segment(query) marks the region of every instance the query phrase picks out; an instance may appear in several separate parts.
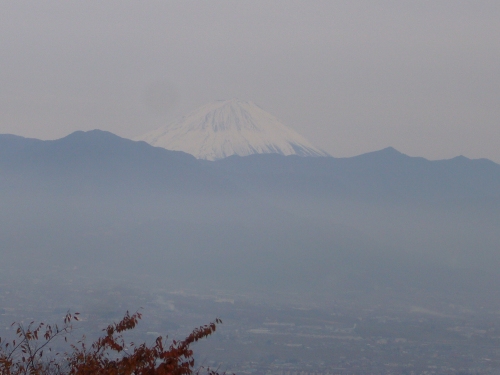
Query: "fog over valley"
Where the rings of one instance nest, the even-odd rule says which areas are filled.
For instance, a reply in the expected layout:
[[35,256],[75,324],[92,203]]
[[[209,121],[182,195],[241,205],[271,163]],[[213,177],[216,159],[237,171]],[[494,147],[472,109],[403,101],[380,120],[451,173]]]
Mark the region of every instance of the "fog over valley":
[[358,289],[368,293],[389,287],[408,292],[411,288],[422,288],[450,295],[470,290],[472,299],[482,295],[488,300],[497,276],[499,235],[497,229],[500,176],[500,166],[487,160],[471,160],[464,158],[431,162],[421,158],[410,158],[391,148],[353,158],[305,158],[271,154],[229,158],[214,162],[198,160],[186,154],[152,147],[142,142],[133,142],[102,131],[76,132],[57,141],[39,141],[2,135],[2,257],[22,267],[33,267],[33,273],[45,272],[45,267],[67,268],[72,274],[90,277],[105,274],[129,279],[131,274],[158,280],[239,291],[291,291],[311,298],[316,294],[320,302],[324,293],[333,295]]

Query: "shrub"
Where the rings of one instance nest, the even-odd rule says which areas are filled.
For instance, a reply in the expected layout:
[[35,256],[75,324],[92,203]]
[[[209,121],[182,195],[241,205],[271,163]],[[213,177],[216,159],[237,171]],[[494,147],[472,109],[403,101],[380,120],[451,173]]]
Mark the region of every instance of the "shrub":
[[67,313],[64,319],[64,324],[60,327],[31,322],[26,328],[20,323],[12,323],[16,328],[17,339],[7,342],[0,340],[0,374],[5,375],[43,375],[47,374],[82,375],[98,374],[109,375],[126,375],[130,374],[145,375],[181,375],[198,374],[204,371],[210,375],[218,375],[217,371],[201,368],[195,369],[191,344],[212,334],[216,329],[217,324],[222,323],[220,319],[196,329],[182,341],[174,341],[167,347],[164,337],[158,337],[153,345],[144,343],[136,345],[132,342],[127,344],[122,336],[123,332],[134,329],[141,318],[141,314],[137,312],[131,315],[127,312],[120,322],[111,324],[104,329],[102,335],[90,345],[86,345],[84,338],[76,344],[69,344],[69,350],[61,355],[52,353],[50,345],[57,337],[63,337],[67,343],[67,335],[72,329],[72,322],[78,319],[78,313],[73,314]]

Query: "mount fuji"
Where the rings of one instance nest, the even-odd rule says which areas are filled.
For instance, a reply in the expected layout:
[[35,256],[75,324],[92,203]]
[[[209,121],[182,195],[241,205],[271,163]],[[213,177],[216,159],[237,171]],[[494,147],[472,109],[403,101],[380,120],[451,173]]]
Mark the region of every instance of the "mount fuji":
[[253,154],[267,154],[272,153],[284,155],[315,156],[329,156],[326,152],[316,147],[296,132],[282,124],[277,118],[262,109],[252,102],[235,99],[212,102],[199,108],[187,115],[174,121],[168,125],[157,129],[137,138],[154,146],[161,147],[171,150],[182,151],[194,155],[197,159],[216,160],[233,155],[245,156]]

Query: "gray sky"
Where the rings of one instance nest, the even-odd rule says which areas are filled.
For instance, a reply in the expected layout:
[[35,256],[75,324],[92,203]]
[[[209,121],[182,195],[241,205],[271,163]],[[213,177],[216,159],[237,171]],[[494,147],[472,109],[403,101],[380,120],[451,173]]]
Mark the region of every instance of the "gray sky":
[[60,138],[76,130],[104,129],[125,137],[138,136],[215,99],[237,98],[254,102],[334,156],[350,156],[391,146],[407,154],[435,159],[463,155],[473,158],[485,157],[500,163],[500,1],[433,1],[213,1],[46,1],[3,1],[0,6],[0,132],[46,139]]

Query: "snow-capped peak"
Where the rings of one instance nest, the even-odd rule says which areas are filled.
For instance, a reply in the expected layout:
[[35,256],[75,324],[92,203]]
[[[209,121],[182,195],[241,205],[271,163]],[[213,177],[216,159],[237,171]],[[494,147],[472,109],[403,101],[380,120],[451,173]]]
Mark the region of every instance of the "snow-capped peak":
[[276,153],[284,155],[317,156],[328,156],[327,153],[315,147],[296,132],[282,124],[277,118],[263,110],[252,102],[231,99],[223,101],[216,101],[203,106],[185,116],[174,121],[168,125],[157,129],[136,139],[145,141],[154,146],[162,147],[171,150],[183,151],[191,154],[200,159],[217,160],[234,154],[242,156],[258,153]]

